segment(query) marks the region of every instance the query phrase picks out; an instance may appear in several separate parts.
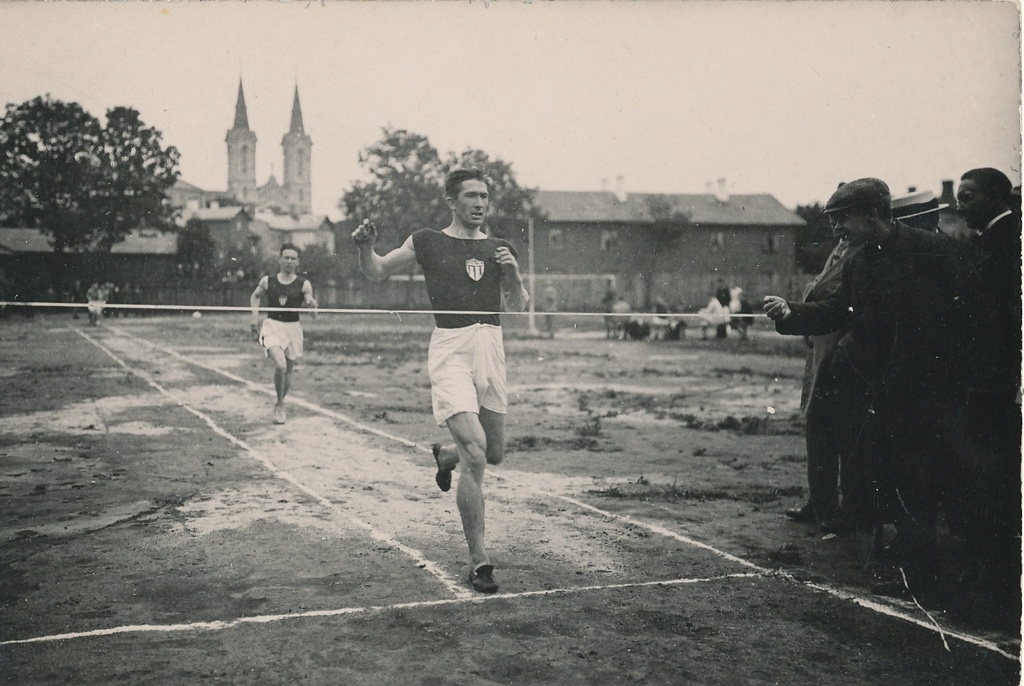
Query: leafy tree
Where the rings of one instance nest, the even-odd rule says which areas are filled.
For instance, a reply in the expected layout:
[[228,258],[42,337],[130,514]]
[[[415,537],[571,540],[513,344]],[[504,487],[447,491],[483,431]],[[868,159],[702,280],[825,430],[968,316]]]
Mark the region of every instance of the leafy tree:
[[[259,251],[255,244],[231,246],[219,259],[216,268],[222,284],[253,281],[263,274],[263,268]],[[273,273],[277,271],[277,258],[274,259],[275,267]]]
[[460,154],[450,152],[443,159],[426,137],[400,129],[384,128],[382,139],[360,154],[360,160],[371,180],[357,182],[342,196],[339,206],[350,220],[358,221],[368,217],[377,224],[383,247],[389,249],[399,246],[411,232],[425,227],[442,228],[450,222],[450,212],[443,198],[445,176],[450,170],[461,167],[476,167],[490,178],[490,211],[486,220],[487,231],[493,235],[511,238],[522,237],[530,205],[530,191],[519,186],[511,165],[480,150],[468,149]]
[[178,242],[179,271],[182,275],[195,280],[211,279],[217,272],[216,258],[217,250],[216,242],[211,236],[207,225],[196,217],[192,217],[186,223],[183,229],[179,231]]
[[102,176],[95,196],[98,224],[101,230],[98,240],[99,247],[107,251],[134,229],[142,225],[166,231],[173,230],[173,212],[169,210],[165,202],[167,189],[173,185],[178,175],[176,168],[179,157],[177,150],[171,147],[166,150],[161,146],[161,133],[154,128],[145,126],[136,110],[124,107],[115,107],[107,112],[107,126],[102,130],[100,155]]
[[359,161],[368,173],[370,180],[357,182],[343,195],[339,204],[349,218],[359,221],[369,219],[377,225],[382,248],[389,250],[401,244],[413,231],[427,227],[441,227],[447,224],[448,212],[441,196],[444,180],[440,156],[426,137],[400,129],[393,129],[385,127],[382,139],[360,153]]
[[651,220],[636,256],[635,272],[639,275],[643,285],[643,308],[650,306],[654,275],[659,269],[659,256],[671,253],[672,246],[677,243],[691,224],[690,218],[686,213],[676,209],[666,197],[657,195],[648,195],[646,199],[647,210]]
[[20,105],[7,104],[5,116],[0,121],[0,205],[7,211],[6,222],[40,227],[50,234],[56,252],[91,245],[95,237],[95,229],[91,224],[90,189],[97,187],[99,159],[96,153],[100,146],[101,128],[98,121],[76,104],[50,100],[48,96],[36,98]]
[[[340,280],[343,276],[340,263],[336,257],[329,252],[323,245],[311,245],[302,249],[300,257],[299,273],[312,282],[315,288],[324,287],[333,281]],[[277,260],[273,268],[277,268]]]
[[100,250],[107,251],[135,228],[146,225],[169,231],[174,211],[164,202],[164,192],[176,181],[179,154],[173,146],[162,148],[158,131],[144,126],[135,110],[119,106],[108,111],[106,128],[78,104],[52,100],[48,95],[17,104],[8,104],[0,125],[0,204],[6,211],[5,222],[35,227],[48,234],[56,252]]
[[798,206],[794,212],[806,221],[806,226],[798,229],[796,233],[796,256],[797,268],[803,272],[816,274],[820,272],[837,241],[833,234],[827,217],[824,213],[824,208],[818,203],[807,206]]

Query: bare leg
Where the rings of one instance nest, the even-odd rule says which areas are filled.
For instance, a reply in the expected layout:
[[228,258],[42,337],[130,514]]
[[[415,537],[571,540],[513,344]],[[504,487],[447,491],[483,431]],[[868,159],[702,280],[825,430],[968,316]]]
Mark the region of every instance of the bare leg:
[[498,465],[503,461],[505,445],[504,432],[505,415],[494,412],[485,408],[480,408],[479,419],[486,436],[486,463],[492,465]]
[[[469,548],[471,567],[490,563],[485,546],[485,508],[482,487],[486,464],[492,459],[501,460],[501,452],[488,451],[488,434],[485,430],[485,425],[494,430],[494,414],[483,410],[480,415],[466,412],[458,414],[448,420],[448,426],[454,440],[460,466],[460,475],[456,497],[465,536]],[[496,445],[501,445],[501,440],[495,440]],[[484,413],[491,416],[483,417]]]
[[294,360],[286,358],[286,366],[283,385],[284,389],[281,395],[281,401],[286,396],[290,389],[290,382],[295,364]]
[[274,422],[282,425],[285,421],[284,406],[284,398],[287,393],[292,365],[292,361],[286,359],[283,349],[278,346],[275,346],[268,349],[268,356],[274,364],[274,382],[277,400],[274,410]]

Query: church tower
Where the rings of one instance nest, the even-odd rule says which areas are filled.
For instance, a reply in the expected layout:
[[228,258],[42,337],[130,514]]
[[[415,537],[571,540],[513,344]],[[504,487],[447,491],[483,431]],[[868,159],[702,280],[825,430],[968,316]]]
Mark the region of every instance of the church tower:
[[227,132],[226,138],[228,157],[228,193],[243,203],[256,202],[256,184],[255,153],[257,136],[249,127],[242,83],[240,79],[233,128]]
[[291,211],[298,213],[311,213],[311,138],[305,134],[297,85],[296,84],[289,132],[284,135],[282,142],[284,154],[283,186]]

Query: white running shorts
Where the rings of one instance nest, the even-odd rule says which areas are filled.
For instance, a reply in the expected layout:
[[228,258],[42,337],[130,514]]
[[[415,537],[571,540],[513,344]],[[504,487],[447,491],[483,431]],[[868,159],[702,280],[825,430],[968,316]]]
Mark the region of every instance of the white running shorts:
[[428,371],[431,387],[433,416],[440,427],[445,427],[449,418],[461,412],[479,413],[481,407],[500,414],[507,414],[506,368],[501,327],[487,324],[474,324],[469,326],[452,329],[435,328],[431,336],[428,352]]
[[300,322],[282,322],[267,318],[262,323],[260,334],[260,343],[266,354],[270,347],[280,347],[284,352],[287,359],[295,360],[303,355],[303,332]]

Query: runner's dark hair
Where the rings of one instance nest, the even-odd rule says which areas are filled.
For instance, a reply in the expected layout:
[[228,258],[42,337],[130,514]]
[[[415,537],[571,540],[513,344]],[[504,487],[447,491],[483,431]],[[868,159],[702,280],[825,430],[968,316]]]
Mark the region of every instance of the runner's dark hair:
[[463,169],[456,169],[448,173],[445,182],[445,197],[456,198],[463,182],[470,180],[476,180],[483,181],[488,187],[488,191],[490,185],[488,180],[482,171],[476,168],[467,168]]

